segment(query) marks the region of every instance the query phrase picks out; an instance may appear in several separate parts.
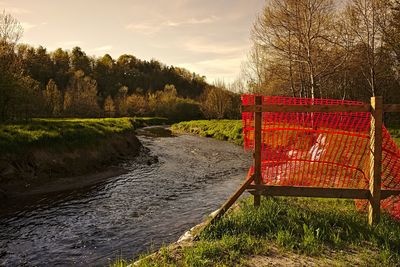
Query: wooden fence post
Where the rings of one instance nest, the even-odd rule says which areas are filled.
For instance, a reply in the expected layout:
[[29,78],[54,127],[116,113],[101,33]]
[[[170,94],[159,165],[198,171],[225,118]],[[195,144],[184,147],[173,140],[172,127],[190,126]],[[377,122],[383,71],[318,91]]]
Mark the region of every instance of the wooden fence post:
[[383,98],[380,96],[376,97],[371,97],[371,118],[370,141],[370,189],[371,197],[369,201],[368,214],[368,222],[370,225],[379,223],[380,217],[381,184],[381,177],[382,145],[382,137],[383,115]]
[[[262,178],[261,175],[261,163],[262,141],[262,111],[261,109],[257,110],[256,108],[255,115],[255,119],[254,142],[254,181],[255,185],[261,185]],[[260,205],[260,193],[257,189],[254,195],[254,206],[257,207]],[[262,96],[255,96],[255,105],[262,105]]]

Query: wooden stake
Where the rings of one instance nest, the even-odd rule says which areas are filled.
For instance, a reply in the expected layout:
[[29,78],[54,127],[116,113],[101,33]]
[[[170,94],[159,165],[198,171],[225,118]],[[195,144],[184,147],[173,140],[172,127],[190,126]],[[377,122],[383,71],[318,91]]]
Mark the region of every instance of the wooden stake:
[[[255,185],[261,185],[262,180],[261,173],[261,162],[262,140],[262,111],[260,110],[255,112],[255,116],[254,149],[254,181]],[[261,196],[260,196],[258,189],[254,195],[254,206],[257,207],[260,205],[260,200]],[[255,96],[255,104],[258,105],[262,105],[262,96]]]
[[245,180],[245,181],[237,190],[223,205],[212,218],[209,223],[210,224],[212,224],[224,215],[229,209],[237,200],[254,180],[254,175],[252,175]]
[[381,96],[377,97],[371,97],[371,119],[370,142],[370,189],[371,197],[369,201],[368,217],[368,221],[370,225],[379,223],[380,217],[381,184],[381,172],[382,150],[382,137],[383,115],[383,100]]

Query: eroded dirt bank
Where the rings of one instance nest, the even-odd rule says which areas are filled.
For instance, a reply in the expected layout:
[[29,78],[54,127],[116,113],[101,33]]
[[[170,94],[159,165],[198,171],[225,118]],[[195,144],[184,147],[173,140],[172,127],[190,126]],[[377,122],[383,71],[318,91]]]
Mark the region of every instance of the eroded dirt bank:
[[132,131],[128,133],[114,134],[108,137],[99,140],[93,145],[76,148],[61,148],[49,147],[33,148],[23,154],[0,154],[0,199],[6,199],[23,195],[46,193],[54,191],[60,191],[89,185],[97,181],[123,173],[125,169],[115,166],[118,162],[136,157],[141,153],[143,160],[150,162],[155,159],[146,158],[146,150]]

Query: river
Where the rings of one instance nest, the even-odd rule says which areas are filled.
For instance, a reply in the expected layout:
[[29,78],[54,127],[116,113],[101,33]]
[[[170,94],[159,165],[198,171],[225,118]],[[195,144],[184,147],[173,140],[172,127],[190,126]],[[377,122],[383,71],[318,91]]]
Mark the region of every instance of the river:
[[139,138],[152,155],[158,157],[158,162],[150,165],[136,160],[122,163],[129,172],[108,179],[88,188],[43,197],[23,207],[18,206],[14,211],[0,214],[0,266],[102,266],[107,265],[118,257],[132,259],[140,254],[154,250],[165,244],[176,241],[185,231],[204,220],[210,213],[220,207],[227,198],[234,192],[245,177],[250,163],[250,155],[244,152],[242,147],[223,141],[189,135],[181,135],[174,137],[152,137],[142,134]]

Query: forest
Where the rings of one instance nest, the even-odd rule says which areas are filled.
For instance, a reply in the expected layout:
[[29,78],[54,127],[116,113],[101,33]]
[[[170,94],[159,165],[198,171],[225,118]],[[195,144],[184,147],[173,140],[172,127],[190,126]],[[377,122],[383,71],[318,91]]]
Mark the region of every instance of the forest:
[[369,102],[371,96],[382,95],[387,103],[400,103],[400,0],[361,0],[343,1],[321,0],[300,1],[292,0],[268,0],[256,19],[250,31],[251,48],[246,59],[242,64],[241,72],[236,81],[229,85],[222,82],[209,84],[205,77],[180,67],[168,66],[154,59],[149,61],[139,59],[132,55],[124,54],[115,59],[108,54],[100,57],[88,56],[79,46],[67,51],[61,48],[49,52],[43,46],[35,47],[19,43],[23,31],[22,24],[4,10],[0,15],[0,122],[42,117],[110,117],[133,116],[163,116],[177,121],[195,119],[218,119],[225,118],[236,119],[240,117],[240,93],[247,92],[298,97],[345,99]]
[[79,47],[75,47],[70,51],[59,48],[49,53],[42,45],[36,48],[28,45],[18,43],[24,31],[20,22],[4,10],[0,15],[0,122],[23,120],[39,117],[112,117],[135,116],[163,116],[175,121],[203,118],[238,118],[240,99],[239,95],[226,90],[223,83],[216,85],[211,85],[207,83],[204,77],[180,67],[168,66],[154,59],[149,61],[139,59],[132,55],[124,54],[115,59],[108,54],[101,57],[90,57]]

